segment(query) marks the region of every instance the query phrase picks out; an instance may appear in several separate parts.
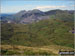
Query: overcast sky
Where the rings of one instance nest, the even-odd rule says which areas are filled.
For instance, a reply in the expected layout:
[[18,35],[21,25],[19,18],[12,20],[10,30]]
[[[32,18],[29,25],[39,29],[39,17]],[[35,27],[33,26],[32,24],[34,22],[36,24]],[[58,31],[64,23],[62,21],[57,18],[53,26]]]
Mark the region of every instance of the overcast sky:
[[62,1],[56,0],[57,1],[53,0],[50,0],[52,1],[48,0],[47,1],[45,0],[38,1],[36,0],[37,1],[31,0],[32,1],[28,0],[30,1],[24,0],[12,0],[14,1],[10,0],[2,0],[1,3],[1,13],[14,13],[18,12],[22,10],[26,10],[26,11],[30,10],[37,9],[44,11],[46,11],[56,9],[69,10],[74,10],[75,4],[74,6],[74,1],[69,0],[71,1],[66,0],[68,1],[62,0],[64,1],[60,0]]

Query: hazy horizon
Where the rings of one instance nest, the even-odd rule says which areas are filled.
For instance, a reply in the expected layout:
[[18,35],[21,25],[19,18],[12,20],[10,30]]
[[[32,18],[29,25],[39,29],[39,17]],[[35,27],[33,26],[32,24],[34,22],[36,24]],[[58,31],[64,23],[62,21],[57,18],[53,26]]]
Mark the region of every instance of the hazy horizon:
[[[20,11],[12,13],[0,13],[1,14],[13,14],[17,13],[21,11],[22,11],[24,10],[20,10]],[[54,10],[63,10],[61,9],[51,9]],[[47,12],[47,11],[43,11],[43,12]],[[47,10],[50,11],[52,10]],[[25,11],[27,11],[26,9]],[[30,11],[29,9],[28,11]],[[40,11],[42,11],[41,9]],[[69,9],[68,11],[70,11]],[[34,9],[33,8],[33,10],[34,10]],[[39,10],[39,9],[38,8],[38,10]]]

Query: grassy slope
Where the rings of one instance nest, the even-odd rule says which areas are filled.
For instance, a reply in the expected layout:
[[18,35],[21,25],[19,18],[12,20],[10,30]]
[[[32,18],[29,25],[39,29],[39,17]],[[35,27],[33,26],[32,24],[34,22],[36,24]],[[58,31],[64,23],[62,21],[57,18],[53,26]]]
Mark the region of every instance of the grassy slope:
[[65,23],[59,20],[49,20],[51,21],[47,20],[42,20],[44,21],[40,21],[40,22],[27,25],[21,25],[17,24],[13,26],[14,28],[14,34],[11,39],[12,43],[14,44],[18,44],[28,46],[41,46],[53,44],[64,46],[73,47],[73,42],[74,44],[73,40],[74,42],[73,37],[74,39],[74,34],[71,32],[68,31],[72,30],[73,27],[72,24],[73,26],[72,22],[67,22]]
[[[72,30],[73,26],[72,27],[73,23],[71,22],[66,22],[66,23],[60,20],[44,20],[39,22],[26,25],[24,24],[11,24],[13,28],[13,34],[10,38],[9,36],[11,35],[9,35],[12,31],[11,30],[8,34],[7,31],[8,32],[6,29],[6,34],[7,32],[9,39],[6,39],[8,40],[4,42],[4,41],[3,39],[3,43],[8,43],[6,42],[10,41],[9,44],[14,44],[12,45],[16,44],[15,45],[17,44],[18,45],[33,46],[43,46],[53,44],[64,46],[72,47],[73,49],[74,38],[74,34],[72,32],[68,32]],[[5,37],[4,34],[3,36]],[[7,28],[8,30],[8,27]]]

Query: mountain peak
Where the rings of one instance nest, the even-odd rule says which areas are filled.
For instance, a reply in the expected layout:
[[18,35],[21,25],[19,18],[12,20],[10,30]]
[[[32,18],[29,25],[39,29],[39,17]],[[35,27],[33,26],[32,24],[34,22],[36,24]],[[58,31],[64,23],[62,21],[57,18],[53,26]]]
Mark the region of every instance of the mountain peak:
[[27,11],[25,10],[23,10],[18,13],[23,13]]
[[39,12],[37,13],[43,12],[37,9],[33,9],[32,12]]
[[41,11],[38,9],[34,9],[31,11]]

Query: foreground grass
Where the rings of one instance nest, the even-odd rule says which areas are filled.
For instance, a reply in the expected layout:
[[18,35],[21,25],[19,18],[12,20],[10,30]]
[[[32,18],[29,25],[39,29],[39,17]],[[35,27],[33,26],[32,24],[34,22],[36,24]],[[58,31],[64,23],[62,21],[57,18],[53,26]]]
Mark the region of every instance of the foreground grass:
[[23,46],[19,46],[13,45],[15,46],[9,45],[2,45],[0,46],[1,50],[1,55],[58,55],[60,49],[63,50],[74,50],[71,48],[67,47],[63,47],[55,45],[46,46],[40,47],[31,47]]

